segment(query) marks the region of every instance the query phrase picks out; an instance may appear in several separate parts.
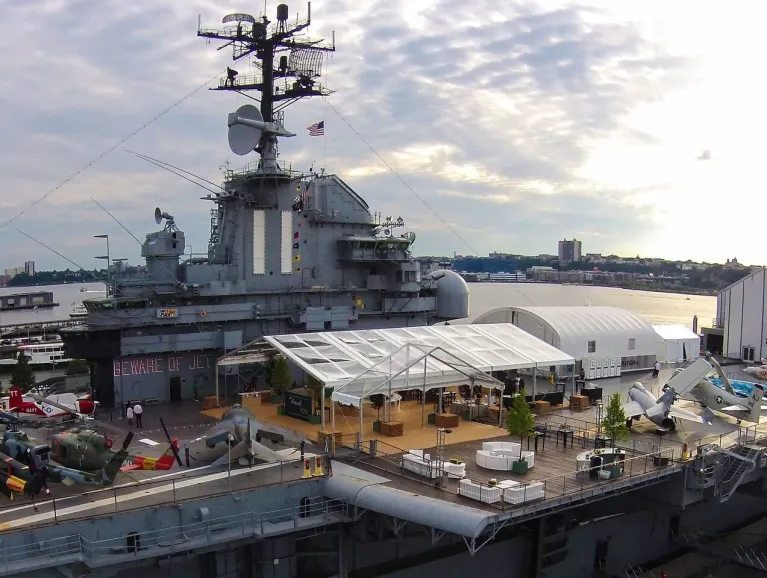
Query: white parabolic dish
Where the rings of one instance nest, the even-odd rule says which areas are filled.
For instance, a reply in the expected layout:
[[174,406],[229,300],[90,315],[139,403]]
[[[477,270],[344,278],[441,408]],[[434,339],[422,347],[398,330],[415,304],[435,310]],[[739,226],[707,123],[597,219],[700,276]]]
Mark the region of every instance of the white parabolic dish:
[[[260,141],[262,133],[261,129],[236,122],[229,126],[228,135],[230,150],[234,153],[241,156],[246,155],[253,151]],[[252,105],[242,105],[234,114],[239,119],[243,119],[263,123],[263,117],[258,108]]]

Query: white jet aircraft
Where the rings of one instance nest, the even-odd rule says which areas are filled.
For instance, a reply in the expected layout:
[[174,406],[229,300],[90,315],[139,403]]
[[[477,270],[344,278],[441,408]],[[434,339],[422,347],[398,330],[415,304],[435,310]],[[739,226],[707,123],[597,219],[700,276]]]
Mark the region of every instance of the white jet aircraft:
[[628,393],[630,401],[623,406],[624,412],[628,416],[627,425],[631,426],[633,420],[637,420],[643,415],[657,426],[658,430],[666,432],[676,430],[676,424],[674,418],[684,419],[710,425],[714,416],[710,409],[706,409],[702,415],[675,406],[674,402],[678,396],[686,394],[703,378],[711,371],[711,365],[704,359],[699,359],[673,377],[668,383],[665,391],[661,397],[657,398],[639,382],[634,383],[630,388]]

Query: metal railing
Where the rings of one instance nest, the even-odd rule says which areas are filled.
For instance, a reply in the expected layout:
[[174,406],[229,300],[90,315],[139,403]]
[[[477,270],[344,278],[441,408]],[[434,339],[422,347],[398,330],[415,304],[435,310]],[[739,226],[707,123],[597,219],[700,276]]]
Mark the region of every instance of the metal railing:
[[229,516],[192,522],[177,526],[123,535],[102,540],[90,541],[78,534],[16,546],[5,546],[0,549],[0,574],[7,575],[17,573],[22,569],[29,570],[68,563],[73,561],[117,563],[136,558],[154,557],[160,552],[168,554],[176,550],[185,550],[210,544],[255,536],[266,536],[288,532],[303,527],[314,527],[345,520],[348,516],[347,503],[340,500],[316,499],[303,505],[265,512],[245,512]]
[[[489,484],[498,474],[485,476],[474,472],[463,477],[479,485],[479,500],[502,510],[531,504],[527,496],[539,496],[538,501],[566,497],[577,499],[576,495],[581,494],[607,491],[617,479],[593,480],[588,479],[590,468],[585,470],[575,470],[543,479],[521,482],[512,488],[516,495],[523,494],[520,503],[513,504],[506,502],[502,494],[500,501],[485,502],[484,498],[497,493],[499,489]],[[435,481],[404,469],[402,457],[407,451],[380,440],[366,440],[346,448],[357,450],[355,454],[370,465],[411,480],[433,486]],[[645,453],[637,449],[635,445],[626,447],[616,444],[627,456],[620,461],[621,471],[620,479],[636,478],[652,472],[657,472],[668,468],[675,460],[678,448],[672,447]],[[444,485],[440,488],[447,493],[459,494],[459,488]],[[437,472],[437,460],[432,459],[427,462],[427,470]],[[574,437],[578,445],[585,447],[586,440]],[[540,499],[541,489],[542,484],[543,497]],[[442,461],[446,463],[450,460],[446,458]]]
[[[92,491],[72,496],[65,496],[33,502],[37,509],[34,514],[36,520],[24,525],[13,523],[20,519],[19,509],[21,498],[17,498],[11,505],[0,508],[0,526],[7,521],[9,527],[5,532],[55,524],[136,510],[154,506],[173,504],[200,498],[209,498],[239,493],[258,488],[320,478],[329,476],[327,456],[323,458],[323,469],[321,475],[304,478],[303,464],[297,457],[295,461],[280,462],[278,466],[239,468],[233,470],[201,472],[196,469],[179,476],[148,479]],[[76,499],[85,495],[89,507],[83,510],[82,503]],[[56,492],[56,485],[52,485],[52,492]],[[211,478],[205,482],[200,478]]]

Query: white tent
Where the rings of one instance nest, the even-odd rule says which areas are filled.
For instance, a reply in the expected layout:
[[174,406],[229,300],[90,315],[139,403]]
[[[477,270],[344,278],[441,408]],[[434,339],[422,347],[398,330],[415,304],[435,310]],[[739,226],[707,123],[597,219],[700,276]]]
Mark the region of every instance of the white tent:
[[652,325],[659,337],[658,344],[657,358],[668,363],[678,363],[699,357],[700,351],[700,337],[689,329],[682,325]]
[[[509,323],[480,325],[441,325],[383,329],[265,336],[264,340],[323,384],[323,388],[334,387],[331,399],[335,402],[358,406],[373,393],[381,393],[390,397],[395,392],[412,389],[427,390],[451,385],[472,384],[488,388],[500,387],[501,383],[486,374],[496,371],[575,364],[572,357]],[[321,397],[323,426],[325,393]],[[535,372],[532,389],[535,394]]]

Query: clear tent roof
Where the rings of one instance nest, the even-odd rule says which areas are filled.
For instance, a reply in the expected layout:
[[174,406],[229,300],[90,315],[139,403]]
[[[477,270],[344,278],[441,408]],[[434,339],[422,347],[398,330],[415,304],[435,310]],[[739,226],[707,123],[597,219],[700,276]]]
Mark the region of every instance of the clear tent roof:
[[572,357],[511,324],[503,323],[479,325],[448,325],[266,336],[266,340],[293,362],[327,386],[352,396],[368,395],[371,390],[383,382],[390,384],[392,391],[406,389],[442,387],[453,384],[468,383],[472,376],[477,380],[483,372],[574,364]]

